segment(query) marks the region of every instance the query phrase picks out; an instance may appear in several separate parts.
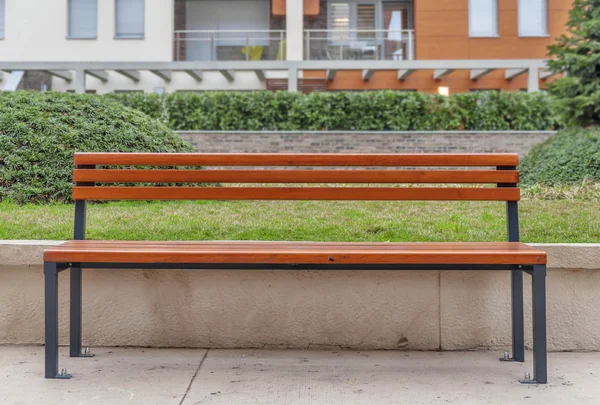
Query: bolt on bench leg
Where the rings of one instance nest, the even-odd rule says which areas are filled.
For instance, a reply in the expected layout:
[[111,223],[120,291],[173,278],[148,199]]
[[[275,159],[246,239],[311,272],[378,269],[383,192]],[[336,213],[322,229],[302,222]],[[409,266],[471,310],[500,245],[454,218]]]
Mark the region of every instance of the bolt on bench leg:
[[59,358],[58,349],[58,271],[56,263],[44,263],[45,297],[45,378],[50,379],[64,379],[72,377],[64,370],[59,375],[58,368],[58,362]]
[[546,328],[546,265],[534,265],[532,275],[532,296],[533,340],[533,379],[528,379],[519,381],[527,384],[543,384],[547,383],[547,351]]
[[70,270],[70,357],[93,357],[94,355],[89,353],[88,348],[82,353],[82,269],[79,267],[72,267]]

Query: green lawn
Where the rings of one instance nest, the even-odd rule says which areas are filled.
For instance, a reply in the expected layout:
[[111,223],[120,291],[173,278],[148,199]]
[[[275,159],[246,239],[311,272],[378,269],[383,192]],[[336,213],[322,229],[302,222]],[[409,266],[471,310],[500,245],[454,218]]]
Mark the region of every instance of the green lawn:
[[[301,240],[324,241],[501,241],[506,239],[505,204],[498,202],[281,202],[233,201],[186,202],[118,202],[89,205],[87,235],[89,239],[156,240]],[[600,242],[600,203],[596,200],[543,200],[534,198],[520,201],[521,239],[527,242]],[[0,239],[71,239],[73,225],[73,205],[30,205],[20,206],[3,201],[0,205]]]

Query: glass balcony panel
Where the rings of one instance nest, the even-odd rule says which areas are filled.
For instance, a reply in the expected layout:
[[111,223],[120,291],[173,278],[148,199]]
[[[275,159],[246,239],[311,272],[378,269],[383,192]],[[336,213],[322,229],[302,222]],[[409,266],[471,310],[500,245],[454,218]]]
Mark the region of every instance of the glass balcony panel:
[[310,29],[305,31],[305,59],[310,60],[414,60],[414,30],[387,30],[365,29]]
[[286,55],[285,30],[211,30],[201,30],[189,31],[175,31],[175,61],[234,61],[285,60]]

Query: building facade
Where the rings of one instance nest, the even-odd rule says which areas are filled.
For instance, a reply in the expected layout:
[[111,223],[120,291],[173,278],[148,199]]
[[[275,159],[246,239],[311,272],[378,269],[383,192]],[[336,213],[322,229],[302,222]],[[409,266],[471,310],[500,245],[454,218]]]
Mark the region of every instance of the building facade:
[[[0,70],[4,70],[0,86],[10,90],[17,80],[16,72],[42,71],[49,79],[41,85],[58,91],[81,91],[83,80],[75,80],[76,68],[84,69],[84,90],[93,92],[143,91],[147,92],[284,89],[290,87],[303,91],[374,90],[387,89],[451,93],[481,90],[537,90],[551,77],[541,63],[547,56],[547,46],[564,31],[572,0],[46,0],[0,0]],[[152,61],[157,69],[142,68]]]

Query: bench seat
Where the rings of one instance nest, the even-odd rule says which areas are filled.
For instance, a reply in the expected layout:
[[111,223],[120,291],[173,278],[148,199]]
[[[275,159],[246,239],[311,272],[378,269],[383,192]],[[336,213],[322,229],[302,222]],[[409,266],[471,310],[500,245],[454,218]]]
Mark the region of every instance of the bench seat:
[[172,241],[105,241],[81,240],[68,242],[45,250],[44,260],[48,262],[115,263],[197,263],[234,264],[238,263],[269,264],[438,264],[532,265],[546,264],[546,253],[520,242],[436,243],[387,243],[295,242],[214,241],[198,242]]

